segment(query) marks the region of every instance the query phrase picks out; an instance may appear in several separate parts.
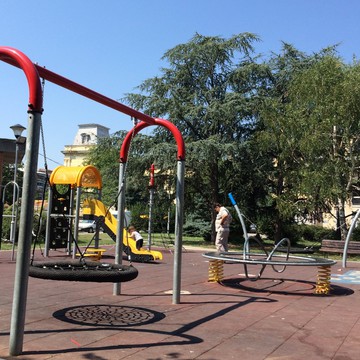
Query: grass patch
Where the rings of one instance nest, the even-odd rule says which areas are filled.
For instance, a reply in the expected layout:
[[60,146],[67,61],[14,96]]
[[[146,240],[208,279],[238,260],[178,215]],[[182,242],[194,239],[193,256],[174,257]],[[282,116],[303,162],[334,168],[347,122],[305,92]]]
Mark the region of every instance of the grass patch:
[[[302,256],[318,257],[323,258],[325,257],[331,259],[338,260],[342,260],[342,254],[327,254],[315,250],[320,248],[320,244],[315,244],[309,241],[304,240],[297,243],[295,247],[299,248],[314,247],[315,251],[313,254],[299,254]],[[172,233],[170,235],[158,233],[154,233],[152,236],[152,245],[164,248],[172,247],[174,244],[175,237]],[[188,247],[198,247],[211,248],[215,250],[214,244],[207,242],[201,237],[185,236],[184,234],[183,239],[183,246]],[[79,232],[78,243],[80,247],[87,246],[92,241],[91,245],[94,246],[94,234]],[[110,236],[105,233],[99,233],[99,242],[100,246],[109,245],[114,245],[115,243]],[[243,242],[240,242],[236,244],[229,243],[229,251],[243,251]],[[264,246],[270,252],[274,245],[274,241],[267,239],[263,239]],[[12,250],[12,244],[7,242],[1,242],[1,250]],[[350,255],[346,256],[348,261],[360,261],[360,255]],[[142,235],[144,239],[144,247],[148,246],[147,245],[148,234],[143,232]],[[250,244],[252,248],[256,249],[255,244]],[[43,249],[44,246],[43,241],[40,245]]]
[[[151,239],[152,245],[166,248],[174,245],[175,236],[171,233],[170,235],[158,233],[153,233]],[[213,245],[207,242],[205,242],[203,238],[199,237],[183,236],[183,246],[209,247],[212,247]],[[95,244],[94,243],[94,234],[80,232],[78,238],[78,246],[86,246],[92,241],[91,245]],[[114,245],[115,243],[110,236],[105,233],[99,233],[99,245]],[[12,250],[12,244],[8,242],[1,242],[1,250]],[[144,240],[144,248],[147,244],[148,237],[147,233],[142,233]],[[44,242],[40,242],[41,247],[44,247]]]

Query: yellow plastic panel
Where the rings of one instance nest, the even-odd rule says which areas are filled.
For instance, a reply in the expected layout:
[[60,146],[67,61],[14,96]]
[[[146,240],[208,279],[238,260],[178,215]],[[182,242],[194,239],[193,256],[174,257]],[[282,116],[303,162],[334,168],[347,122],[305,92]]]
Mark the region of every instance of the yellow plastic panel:
[[80,187],[92,187],[100,189],[102,188],[102,181],[100,173],[98,169],[91,165],[81,167],[73,167],[59,166],[53,170],[50,179],[50,184],[53,185],[59,184],[75,186]]
[[[83,214],[86,215],[104,216],[105,223],[112,233],[116,235],[117,229],[117,221],[115,217],[109,212],[104,204],[100,200],[92,199],[85,199],[83,205]],[[143,248],[139,250],[136,248],[136,244],[135,240],[130,237],[126,229],[124,229],[123,236],[123,241],[124,245],[129,246],[133,254],[149,255],[149,254],[153,256],[154,260],[162,260],[163,257],[161,251],[149,250]]]

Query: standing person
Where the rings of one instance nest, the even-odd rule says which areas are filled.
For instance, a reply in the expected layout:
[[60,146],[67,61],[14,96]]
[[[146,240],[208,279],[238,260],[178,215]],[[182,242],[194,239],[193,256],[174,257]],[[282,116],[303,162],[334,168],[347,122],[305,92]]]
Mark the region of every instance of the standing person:
[[129,226],[128,230],[130,234],[131,238],[133,238],[135,240],[136,244],[136,249],[139,250],[142,248],[143,244],[143,239],[141,235],[136,229],[134,226]]
[[225,207],[218,203],[214,204],[214,209],[217,213],[215,223],[216,237],[215,242],[216,250],[219,252],[228,252],[228,239],[230,230],[229,226],[232,219],[232,217],[230,213]]

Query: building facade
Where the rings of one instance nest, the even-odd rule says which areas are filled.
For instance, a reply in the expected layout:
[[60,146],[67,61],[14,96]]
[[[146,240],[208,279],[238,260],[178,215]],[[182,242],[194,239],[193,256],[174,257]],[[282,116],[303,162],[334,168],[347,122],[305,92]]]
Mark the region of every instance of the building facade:
[[109,137],[109,128],[98,124],[92,123],[84,124],[78,125],[79,128],[75,136],[74,141],[72,145],[65,145],[64,149],[62,152],[64,155],[64,166],[83,166],[84,161],[86,158],[91,147],[97,144],[99,138]]

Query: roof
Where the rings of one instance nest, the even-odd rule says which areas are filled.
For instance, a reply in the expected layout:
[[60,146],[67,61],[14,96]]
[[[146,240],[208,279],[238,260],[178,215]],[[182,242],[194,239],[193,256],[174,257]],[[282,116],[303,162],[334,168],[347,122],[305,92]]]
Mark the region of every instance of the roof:
[[70,185],[73,187],[92,187],[100,189],[102,188],[102,181],[100,173],[98,169],[91,165],[86,166],[79,166],[73,167],[59,166],[53,170],[50,179],[50,184],[53,185],[57,184]]

